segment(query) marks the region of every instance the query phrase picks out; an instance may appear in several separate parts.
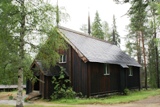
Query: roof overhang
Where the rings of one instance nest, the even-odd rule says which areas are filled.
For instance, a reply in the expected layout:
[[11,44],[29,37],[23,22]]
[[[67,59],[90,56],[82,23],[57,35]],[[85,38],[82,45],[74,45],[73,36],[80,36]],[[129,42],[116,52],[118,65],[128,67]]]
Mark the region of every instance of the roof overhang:
[[125,64],[121,64],[119,65],[123,68],[130,68]]

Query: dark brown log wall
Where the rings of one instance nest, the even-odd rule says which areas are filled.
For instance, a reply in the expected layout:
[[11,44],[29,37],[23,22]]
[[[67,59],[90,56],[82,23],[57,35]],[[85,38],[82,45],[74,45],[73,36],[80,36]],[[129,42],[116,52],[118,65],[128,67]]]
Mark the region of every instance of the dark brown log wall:
[[41,87],[42,92],[41,95],[42,93],[42,98],[47,99],[48,97],[48,83],[47,76],[42,75],[42,80],[44,80],[44,83],[40,83],[42,84],[42,89]]
[[[39,91],[40,91],[40,93],[42,95],[42,97],[44,96],[44,83],[45,83],[44,76],[42,73],[40,73],[40,80],[43,81],[43,82],[40,82],[40,90]],[[43,83],[44,82],[44,83]]]
[[126,74],[127,78],[127,88],[131,89],[134,88],[140,88],[140,72],[138,67],[133,67],[133,76],[129,76],[129,69],[127,69],[127,76]]
[[54,90],[54,87],[52,83],[52,76],[45,76],[44,91],[45,89],[43,96],[41,96],[45,99],[50,99],[52,94]]
[[110,91],[112,92],[115,91],[119,91],[120,89],[120,77],[121,67],[118,65],[110,65],[110,74],[111,82],[110,80],[111,87],[110,85],[111,89]]
[[110,92],[119,91],[120,89],[120,66],[116,65],[109,65],[110,75],[104,75],[105,65],[106,64],[98,63],[90,63],[90,69],[91,79],[90,77],[91,81],[90,79],[91,85],[91,95],[104,94],[108,92]]
[[71,65],[71,68],[67,68],[70,69],[70,74],[71,78],[70,76],[72,87],[73,85],[73,90],[76,92],[82,92],[83,95],[87,95],[87,89],[88,91],[87,86],[87,63],[84,63],[79,57],[75,51],[71,48],[71,53],[70,51],[71,55],[71,63],[70,61]]

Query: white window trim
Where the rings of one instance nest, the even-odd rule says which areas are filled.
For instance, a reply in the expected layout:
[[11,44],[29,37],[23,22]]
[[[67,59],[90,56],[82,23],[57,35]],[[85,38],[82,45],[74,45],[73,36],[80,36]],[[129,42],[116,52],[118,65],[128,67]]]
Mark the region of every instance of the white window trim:
[[107,64],[105,64],[105,71],[104,75],[110,75],[109,65]]
[[129,76],[133,76],[133,68],[131,67],[129,67]]
[[[60,58],[59,63],[66,63],[67,61],[67,55],[60,55]],[[64,56],[65,56],[65,57],[64,58]]]

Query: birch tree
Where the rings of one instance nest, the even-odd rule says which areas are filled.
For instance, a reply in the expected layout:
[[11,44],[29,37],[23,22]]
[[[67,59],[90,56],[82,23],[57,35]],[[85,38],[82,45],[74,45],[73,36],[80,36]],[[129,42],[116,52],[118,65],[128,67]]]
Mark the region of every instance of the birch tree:
[[[48,42],[48,45],[45,45],[46,48],[48,46],[49,49],[53,49],[53,51],[45,49],[41,54],[42,57],[47,56],[46,58],[42,58],[42,60],[49,60],[48,64],[49,63],[54,66],[59,57],[57,54],[57,49],[64,46],[63,40],[55,33],[56,31],[56,14],[57,8],[53,6],[44,0],[1,0],[0,3],[0,26],[2,26],[1,30],[0,32],[0,36],[2,35],[6,37],[5,39],[6,41],[9,37],[13,40],[12,44],[11,41],[7,41],[8,44],[7,47],[10,47],[10,43],[14,47],[13,49],[16,54],[16,58],[14,59],[13,57],[13,61],[17,64],[14,65],[16,65],[15,69],[17,70],[18,74],[18,89],[17,96],[16,107],[23,107],[23,92],[22,94],[23,88],[23,75],[25,68],[26,63],[25,58],[25,54],[33,52],[38,52],[39,49],[42,49],[42,44],[40,45],[34,42],[39,42],[43,41],[43,45],[44,44],[44,40],[48,38],[53,41]],[[7,33],[5,35],[2,28],[4,28]],[[62,15],[66,15],[61,12],[60,13]],[[39,39],[39,41],[35,40]],[[56,56],[55,54],[51,53],[56,53]],[[9,54],[11,53],[10,51]]]

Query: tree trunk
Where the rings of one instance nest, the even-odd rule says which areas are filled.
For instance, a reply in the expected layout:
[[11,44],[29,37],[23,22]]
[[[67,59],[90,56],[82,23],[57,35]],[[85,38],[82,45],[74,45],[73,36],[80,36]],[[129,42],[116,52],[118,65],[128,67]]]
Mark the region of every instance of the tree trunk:
[[113,40],[112,41],[114,45],[117,45],[115,34],[115,30],[113,28],[113,35],[112,33],[113,37]]
[[137,31],[136,33],[136,37],[137,43],[137,59],[139,64],[141,64],[141,45],[140,47],[141,41],[140,35]]
[[17,96],[16,107],[23,107],[23,68],[19,68],[18,75],[18,89]]
[[146,60],[146,56],[144,42],[144,36],[141,30],[140,33],[142,40],[142,44],[143,54],[144,64],[145,78],[145,86],[146,90],[148,88],[147,81],[148,83],[147,78],[147,71]]
[[24,54],[25,56],[24,50],[25,52],[24,48],[25,40],[24,42],[25,32],[25,15],[26,17],[25,10],[25,3],[24,5],[25,0],[21,0],[20,2],[22,10],[21,15],[20,13],[21,17],[20,30],[20,37],[19,42],[20,40],[19,47],[19,53],[20,61],[19,65],[18,78],[18,89],[17,96],[16,107],[23,107],[23,68],[24,64],[23,66],[24,58]]
[[[155,48],[156,62],[156,66],[157,80],[157,87],[159,88],[160,87],[159,84],[159,57],[157,45],[158,44],[154,43],[155,44]],[[154,39],[158,38],[157,37],[156,28],[156,21],[155,14],[155,10],[153,9],[152,13],[153,11],[153,18],[154,32]]]
[[159,79],[159,62],[158,49],[156,45],[155,49],[156,47],[156,66],[157,78],[157,87],[160,88]]
[[[155,50],[156,60],[155,58],[156,62],[155,63],[156,67],[156,71],[157,77],[156,76],[157,84],[158,89],[160,87],[159,84],[159,58],[157,44],[155,43],[154,42],[155,46]],[[156,39],[156,31],[154,31],[154,39]]]

